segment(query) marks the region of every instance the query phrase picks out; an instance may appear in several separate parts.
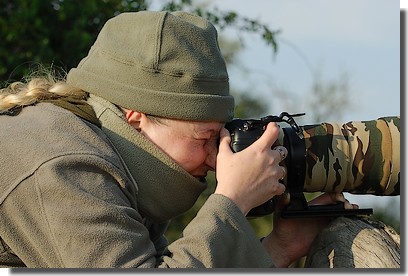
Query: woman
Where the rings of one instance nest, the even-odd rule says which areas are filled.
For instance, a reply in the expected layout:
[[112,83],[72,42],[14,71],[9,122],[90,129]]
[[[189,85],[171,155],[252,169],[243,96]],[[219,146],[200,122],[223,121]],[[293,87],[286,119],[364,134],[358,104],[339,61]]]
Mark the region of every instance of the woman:
[[[27,83],[15,83],[2,90],[0,125],[1,170],[0,183],[0,235],[3,246],[4,266],[53,267],[255,267],[286,267],[294,260],[306,254],[315,236],[327,223],[329,219],[277,220],[272,232],[260,242],[245,217],[249,210],[271,198],[283,194],[286,188],[279,180],[285,176],[286,170],[279,164],[287,154],[286,148],[270,149],[280,132],[275,124],[269,124],[261,138],[240,153],[233,153],[229,147],[230,137],[223,125],[233,117],[234,101],[230,95],[227,71],[218,46],[216,30],[210,23],[199,17],[182,12],[146,12],[120,14],[106,23],[87,56],[69,72],[65,81],[55,81],[51,78],[34,78]],[[169,221],[189,209],[206,186],[205,177],[209,170],[216,170],[217,186],[197,215],[185,229],[181,238],[169,245],[164,236]],[[341,194],[325,194],[314,201],[323,204],[336,201],[347,202],[347,208],[353,208]]]

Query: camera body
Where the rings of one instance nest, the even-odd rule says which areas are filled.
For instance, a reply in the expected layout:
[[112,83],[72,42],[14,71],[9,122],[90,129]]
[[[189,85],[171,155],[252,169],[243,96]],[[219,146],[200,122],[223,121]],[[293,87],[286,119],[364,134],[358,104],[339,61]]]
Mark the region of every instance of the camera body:
[[[287,171],[287,176],[281,181],[287,186],[287,191],[291,191],[292,194],[301,194],[303,197],[303,183],[305,176],[305,148],[302,130],[296,123],[293,117],[301,116],[305,113],[289,115],[286,111],[277,116],[269,116],[258,119],[235,119],[225,125],[229,131],[231,136],[231,141],[230,146],[235,153],[243,150],[261,137],[268,123],[273,122],[284,122],[290,125],[290,127],[282,128],[281,134],[278,139],[274,144],[272,148],[278,145],[282,145],[288,149],[288,155],[282,162]],[[248,214],[248,217],[257,217],[271,214],[275,208],[275,197],[261,205],[252,209]]]

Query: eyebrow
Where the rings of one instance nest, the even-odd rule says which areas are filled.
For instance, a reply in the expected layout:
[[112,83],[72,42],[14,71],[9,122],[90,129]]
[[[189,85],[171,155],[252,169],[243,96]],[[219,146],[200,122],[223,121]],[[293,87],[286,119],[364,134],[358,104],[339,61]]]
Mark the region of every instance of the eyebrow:
[[216,130],[211,128],[212,129],[208,129],[197,131],[196,132],[197,134],[202,135],[210,134],[212,136],[217,136],[219,135],[219,131]]

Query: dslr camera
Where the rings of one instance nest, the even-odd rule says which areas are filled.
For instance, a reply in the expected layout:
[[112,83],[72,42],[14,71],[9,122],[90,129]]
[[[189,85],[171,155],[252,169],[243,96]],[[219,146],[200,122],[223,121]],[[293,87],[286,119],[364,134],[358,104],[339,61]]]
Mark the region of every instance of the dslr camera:
[[[279,116],[271,115],[257,119],[235,119],[225,125],[231,136],[231,147],[234,152],[243,150],[259,138],[263,133],[268,123],[275,122],[281,126],[279,138],[272,147],[279,145],[286,147],[289,155],[283,161],[287,174],[283,181],[286,186],[290,196],[290,202],[280,214],[285,218],[297,217],[370,215],[374,212],[372,208],[364,209],[345,209],[342,203],[327,205],[308,205],[303,192],[347,192],[355,194],[369,194],[381,196],[391,196],[400,194],[400,139],[399,116],[385,117],[369,121],[354,121],[343,124],[335,123],[324,123],[313,125],[299,126],[295,121],[296,117],[304,115],[306,113],[292,114],[283,111]],[[275,211],[276,199],[272,198],[263,204],[253,209],[248,213],[248,217],[258,217],[270,214]],[[288,124],[282,128],[281,124]]]

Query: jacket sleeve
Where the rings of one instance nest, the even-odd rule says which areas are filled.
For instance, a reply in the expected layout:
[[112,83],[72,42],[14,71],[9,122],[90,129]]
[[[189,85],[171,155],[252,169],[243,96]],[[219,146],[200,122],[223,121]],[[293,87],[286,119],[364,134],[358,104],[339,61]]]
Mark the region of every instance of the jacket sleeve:
[[7,226],[1,229],[2,237],[19,258],[29,267],[56,268],[62,267],[73,268],[136,267],[154,267],[156,263],[156,249],[149,236],[149,232],[143,223],[143,219],[137,210],[132,189],[128,185],[133,185],[121,171],[110,162],[100,157],[93,155],[76,153],[55,158],[43,164],[29,177],[19,184],[3,203],[0,210],[3,221],[7,220]]
[[77,153],[55,158],[43,164],[29,177],[20,183],[1,205],[0,212],[2,219],[0,226],[2,238],[19,258],[29,267],[103,268],[108,267],[140,267],[144,268],[163,267],[187,267],[220,266],[225,267],[266,265],[259,259],[265,259],[260,244],[242,214],[238,215],[238,208],[227,199],[219,196],[212,196],[197,217],[187,228],[182,239],[171,246],[170,253],[166,258],[158,252],[150,236],[148,228],[144,225],[145,220],[137,210],[136,191],[132,191],[131,182],[122,171],[111,162],[94,155]]
[[196,216],[185,229],[181,238],[169,245],[169,256],[163,258],[167,266],[188,267],[218,267],[229,268],[240,267],[244,268],[265,267],[274,267],[270,257],[262,247],[252,228],[245,217],[239,209],[231,200],[224,196],[216,194],[212,194],[208,199]]

